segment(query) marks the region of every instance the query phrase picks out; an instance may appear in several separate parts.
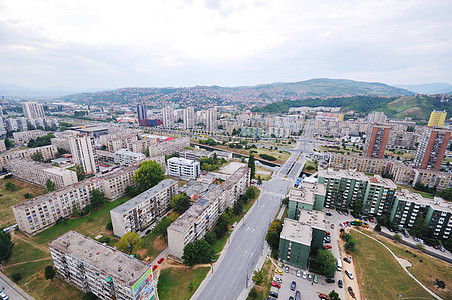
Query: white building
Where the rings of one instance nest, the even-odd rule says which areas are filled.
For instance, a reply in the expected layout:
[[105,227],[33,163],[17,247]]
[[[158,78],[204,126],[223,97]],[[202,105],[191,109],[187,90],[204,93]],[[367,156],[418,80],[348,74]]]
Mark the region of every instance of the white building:
[[120,150],[115,152],[114,157],[114,163],[117,164],[124,165],[128,165],[132,163],[141,161],[141,160],[145,159],[145,155],[141,153],[137,153],[129,151],[126,149],[122,149]]
[[170,128],[168,127],[173,127],[175,122],[174,117],[174,109],[171,107],[164,107],[162,110],[162,119],[164,127]]
[[13,132],[14,143],[17,145],[21,145],[26,144],[32,139],[36,139],[38,137],[45,136],[47,133],[41,130],[32,130],[30,131]]
[[217,110],[216,108],[212,108],[207,110],[206,131],[209,132],[216,132],[218,127],[217,116]]
[[150,265],[113,248],[98,242],[74,231],[69,231],[49,243],[49,248],[51,256],[57,272],[63,280],[75,286],[84,292],[91,292],[100,299],[105,300],[115,299],[130,300],[150,300],[155,299],[155,290],[152,270]]
[[188,107],[183,110],[183,121],[184,129],[190,129],[194,128],[196,119],[195,111],[193,107]]
[[75,163],[83,166],[85,173],[89,174],[99,172],[99,167],[95,144],[94,137],[86,135],[78,135],[70,139],[70,146],[72,155]]
[[174,157],[167,160],[167,171],[169,176],[180,178],[195,179],[200,175],[200,163],[197,161]]
[[45,116],[43,106],[41,103],[31,102],[23,102],[22,105],[23,111],[25,118],[32,119],[45,119]]
[[110,211],[114,234],[121,237],[128,232],[132,231],[136,232],[144,229],[158,218],[168,211],[170,202],[173,196],[175,196],[177,187],[177,181],[170,179],[166,179],[144,192]]

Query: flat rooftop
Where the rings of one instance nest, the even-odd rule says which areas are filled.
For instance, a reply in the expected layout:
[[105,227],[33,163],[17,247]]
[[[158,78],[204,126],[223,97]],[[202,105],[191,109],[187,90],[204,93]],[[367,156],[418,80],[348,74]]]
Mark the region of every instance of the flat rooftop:
[[365,175],[363,172],[359,172],[355,170],[334,170],[331,168],[326,169],[322,169],[318,171],[319,177],[338,179],[345,178],[349,179],[353,179],[361,181],[367,181],[375,185],[379,185],[387,187],[396,189],[397,187],[395,183],[392,180],[384,178],[379,175],[374,175],[373,177]]
[[186,211],[175,221],[167,228],[171,230],[185,234],[196,222],[199,217],[208,206],[209,202],[207,201],[202,201],[198,203],[198,202],[193,205]]
[[298,221],[304,225],[309,225],[310,227],[325,231],[327,230],[325,213],[322,211],[316,211],[314,210],[310,211],[304,210],[300,210],[300,216]]
[[246,173],[249,169],[249,168],[245,166],[242,166],[239,168],[222,183],[221,186],[223,189],[224,190],[228,190],[232,188]]
[[148,200],[156,194],[169,187],[174,184],[178,184],[176,183],[178,182],[172,179],[165,179],[159,183],[155,186],[149,189],[119,206],[115,208],[110,211],[121,215],[126,212],[127,212]]
[[208,181],[206,182],[202,182],[192,179],[191,179],[184,185],[178,188],[178,192],[181,193],[186,193],[188,197],[192,197],[195,195],[200,196],[200,197],[210,190],[217,186],[217,185],[212,183]]
[[282,231],[280,235],[280,238],[291,241],[301,244],[309,246],[311,245],[312,237],[312,230],[311,226],[302,223],[297,221],[286,218],[284,224]]
[[173,157],[167,160],[168,163],[172,163],[186,165],[192,165],[199,162],[196,161],[183,158]]
[[293,187],[289,192],[289,200],[304,203],[311,204],[313,205],[315,201],[315,195],[325,195],[326,191],[325,186],[322,184],[307,182],[303,181],[298,188]]
[[452,203],[450,202],[445,201],[443,198],[439,197],[434,197],[434,199],[425,198],[421,196],[421,195],[417,193],[413,193],[406,189],[402,189],[401,191],[396,191],[395,196],[400,200],[409,202],[413,202],[420,205],[429,206],[436,210],[452,213]]
[[49,247],[53,247],[80,259],[90,265],[91,265],[112,277],[126,283],[131,286],[141,278],[151,267],[151,266],[122,252],[108,246],[102,244],[83,235],[74,231],[69,231],[49,243]]

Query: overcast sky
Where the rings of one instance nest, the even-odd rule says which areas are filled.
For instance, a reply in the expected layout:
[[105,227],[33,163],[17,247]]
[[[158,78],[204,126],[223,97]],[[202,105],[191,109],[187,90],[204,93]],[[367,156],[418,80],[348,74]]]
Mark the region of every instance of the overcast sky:
[[452,82],[452,0],[429,1],[411,0],[394,1],[374,0],[339,1],[335,0],[252,0],[202,1],[152,0],[109,1],[95,0],[0,0],[0,84],[13,84],[31,88],[50,88],[60,86],[76,89],[100,88],[104,89],[131,86],[179,86],[212,85],[232,86],[287,81],[298,81],[322,77],[384,82],[390,84],[411,84],[437,82]]

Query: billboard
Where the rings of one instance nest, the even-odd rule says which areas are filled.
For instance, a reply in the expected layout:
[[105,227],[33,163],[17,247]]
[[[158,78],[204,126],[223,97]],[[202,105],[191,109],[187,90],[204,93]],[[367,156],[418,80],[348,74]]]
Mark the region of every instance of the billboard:
[[132,286],[134,300],[154,300],[155,298],[155,291],[153,281],[153,277],[152,270],[151,268]]

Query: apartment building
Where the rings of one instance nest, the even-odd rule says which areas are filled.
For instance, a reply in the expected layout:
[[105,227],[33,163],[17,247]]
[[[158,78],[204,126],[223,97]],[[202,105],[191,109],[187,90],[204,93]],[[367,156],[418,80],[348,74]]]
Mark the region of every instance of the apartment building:
[[164,107],[162,110],[162,120],[164,127],[168,128],[173,127],[175,123],[174,116],[174,108],[170,107]]
[[363,156],[370,158],[383,158],[386,147],[390,133],[391,126],[383,125],[371,125],[368,130],[366,134],[366,140],[363,149]]
[[190,129],[194,128],[196,121],[196,116],[195,111],[193,107],[188,107],[183,110],[183,128],[186,129]]
[[188,137],[182,137],[180,138],[176,138],[170,139],[163,141],[159,140],[159,142],[150,146],[149,147],[149,156],[151,157],[163,155],[170,155],[177,152],[184,150],[186,146],[187,147],[190,146],[190,141]]
[[115,153],[107,151],[100,150],[96,150],[97,154],[98,160],[100,163],[114,164],[115,162]]
[[401,228],[411,228],[417,220],[422,220],[433,233],[435,237],[445,239],[449,238],[452,228],[452,204],[439,197],[435,197],[434,199],[428,199],[421,196],[420,194],[412,193],[404,189],[401,191],[397,191],[395,195],[394,205],[390,217],[390,222],[395,226]]
[[16,159],[12,159],[8,161],[7,169],[11,172],[13,176],[25,181],[38,185],[42,187],[46,187],[46,183],[49,178],[55,185],[56,189],[64,188],[65,187],[77,183],[78,181],[76,172],[66,169],[53,166],[49,164],[45,164],[18,158]]
[[144,154],[132,152],[126,149],[122,149],[120,150],[115,152],[114,158],[114,162],[115,164],[124,165],[128,166],[127,165],[138,162],[146,158]]
[[285,219],[283,228],[280,234],[279,261],[293,266],[297,268],[308,269],[308,263],[309,253],[318,249],[322,249],[323,241],[326,231],[326,218],[324,212],[318,211],[311,211],[301,210],[299,219],[295,220],[287,218]]
[[389,213],[391,209],[394,195],[397,187],[391,180],[383,178],[377,174],[373,177],[367,176],[363,173],[352,170],[345,170],[335,171],[330,169],[326,170],[319,170],[319,178],[318,183],[325,184],[326,190],[325,203],[325,207],[330,208],[351,208],[356,201],[362,202],[362,212],[371,215],[380,215]]
[[289,128],[285,128],[269,127],[265,134],[268,136],[274,136],[280,138],[289,138],[291,134],[291,130]]
[[410,166],[408,166],[401,162],[391,162],[389,165],[389,169],[388,173],[392,174],[392,179],[395,183],[399,184],[410,185],[413,183],[414,179],[414,169]]
[[0,167],[6,167],[9,160],[16,158],[31,160],[31,156],[37,152],[40,152],[44,161],[50,160],[55,158],[58,153],[57,147],[53,145],[44,146],[33,148],[21,150],[11,150],[0,154]]
[[431,127],[436,126],[444,126],[445,118],[446,120],[447,112],[445,111],[438,111],[434,110],[433,112],[432,110],[427,126]]
[[133,180],[133,176],[139,168],[139,164],[133,164],[129,166],[101,176],[104,194],[107,201],[113,201],[125,195],[125,189],[129,186],[136,187],[137,185]]
[[0,141],[0,151],[4,151],[8,150],[6,148],[5,140],[3,139],[2,139]]
[[45,115],[44,111],[43,106],[41,103],[31,102],[23,102],[22,105],[23,111],[25,118],[32,119],[45,119]]
[[422,184],[431,188],[437,187],[435,188],[439,191],[445,189],[452,188],[452,175],[451,173],[419,169],[415,169],[414,172],[413,186],[418,182]]
[[114,234],[121,237],[128,232],[132,231],[137,232],[142,230],[155,221],[161,216],[168,211],[171,199],[176,195],[177,185],[177,181],[170,179],[166,179],[144,192],[110,211]]
[[38,137],[45,136],[47,133],[41,130],[30,130],[32,131],[28,131],[14,132],[13,135],[14,142],[16,145],[20,145],[27,144],[31,139],[35,139]]
[[143,103],[137,105],[137,110],[138,122],[140,125],[140,121],[143,120],[147,119],[147,109],[145,104]]
[[115,299],[130,300],[151,300],[156,298],[152,269],[150,265],[113,248],[98,242],[74,231],[68,231],[68,232],[48,243],[51,256],[57,272],[63,280],[73,285],[84,292],[91,292],[100,299],[105,300]]
[[355,170],[359,172],[369,173],[376,174],[382,174],[386,172],[390,161],[384,159],[372,158],[351,155],[335,154],[331,154],[329,165],[332,168],[336,169]]
[[17,223],[20,230],[24,233],[31,236],[36,234],[54,225],[59,218],[65,218],[70,216],[75,205],[82,209],[90,203],[90,190],[95,189],[104,192],[101,178],[91,178],[59,190],[51,192],[12,206],[12,209]]
[[73,157],[74,163],[78,164],[82,166],[86,174],[96,173],[99,172],[99,165],[97,155],[97,148],[95,144],[94,137],[87,135],[78,135],[70,139],[70,144],[71,152]]
[[324,184],[313,183],[307,182],[301,182],[298,187],[292,187],[289,192],[288,216],[287,217],[294,220],[298,220],[300,216],[300,210],[316,210],[320,211],[323,210],[326,192]]
[[214,188],[218,186],[210,181],[199,181],[194,179],[190,179],[186,184],[178,188],[178,193],[185,193],[189,198],[190,196],[190,203],[193,204],[195,203],[207,193]]
[[215,187],[202,197],[174,222],[168,228],[168,240],[169,254],[181,260],[185,246],[189,243],[196,241],[204,237],[205,234],[211,230],[216,223],[220,215],[225,211],[226,207],[232,207],[241,194],[245,193],[250,184],[250,169],[246,167],[241,167],[236,171],[218,187]]
[[190,160],[198,160],[201,158],[209,158],[213,157],[213,152],[206,151],[204,150],[189,149],[185,149],[178,152],[179,156],[179,158],[182,158]]
[[415,156],[414,160],[414,164],[416,168],[423,169],[428,169],[432,170],[439,171],[444,156],[449,142],[451,138],[452,129],[450,129],[435,127],[425,127],[421,135],[419,142],[418,149]]
[[183,158],[173,157],[167,160],[167,170],[168,176],[171,176],[179,178],[193,179],[197,178],[200,174],[200,163],[196,161],[192,160],[185,159]]
[[182,259],[184,249],[187,244],[203,238],[215,225],[219,217],[225,208],[225,197],[223,189],[217,187],[201,198],[168,227],[168,246],[170,255],[178,259]]
[[387,144],[387,147],[396,148],[414,148],[416,145],[418,137],[416,133],[404,131],[405,132],[397,132],[391,128],[391,130]]
[[367,115],[367,122],[370,124],[385,124],[387,120],[387,116],[383,113],[385,112],[373,112]]

